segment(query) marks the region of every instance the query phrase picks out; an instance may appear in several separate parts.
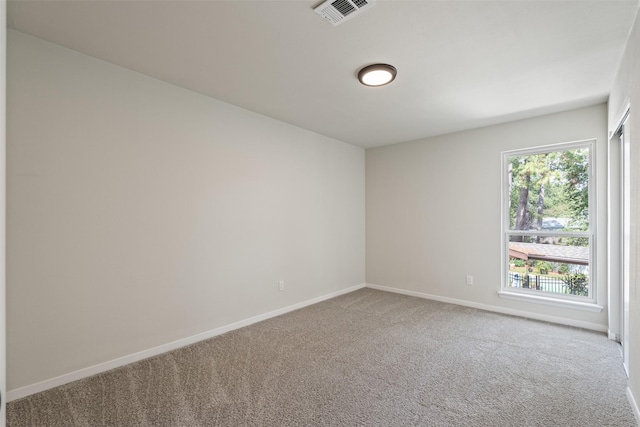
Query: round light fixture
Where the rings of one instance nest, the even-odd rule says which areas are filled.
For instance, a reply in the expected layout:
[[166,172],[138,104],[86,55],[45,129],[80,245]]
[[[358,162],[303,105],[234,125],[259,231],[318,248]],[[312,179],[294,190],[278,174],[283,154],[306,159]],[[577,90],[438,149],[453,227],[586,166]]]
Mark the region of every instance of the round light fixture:
[[363,85],[376,87],[385,85],[391,82],[395,79],[397,72],[396,68],[391,65],[385,64],[374,64],[362,68],[358,73],[358,79]]

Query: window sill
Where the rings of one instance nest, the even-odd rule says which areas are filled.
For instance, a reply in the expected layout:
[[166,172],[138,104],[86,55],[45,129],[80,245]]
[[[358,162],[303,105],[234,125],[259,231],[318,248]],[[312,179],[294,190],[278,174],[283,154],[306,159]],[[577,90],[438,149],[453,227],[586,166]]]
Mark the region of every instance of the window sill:
[[502,298],[520,301],[537,303],[559,307],[586,311],[595,312],[600,312],[603,310],[603,306],[598,305],[594,303],[590,303],[560,299],[556,298],[534,295],[524,294],[515,292],[503,291],[498,291],[498,295]]

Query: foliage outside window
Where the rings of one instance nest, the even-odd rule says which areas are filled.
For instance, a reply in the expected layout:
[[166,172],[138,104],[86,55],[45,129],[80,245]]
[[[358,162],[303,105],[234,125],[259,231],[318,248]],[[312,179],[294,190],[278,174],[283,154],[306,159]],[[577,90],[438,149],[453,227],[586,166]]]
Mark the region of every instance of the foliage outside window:
[[561,144],[533,149],[512,151],[503,153],[505,216],[503,224],[503,242],[505,246],[506,260],[505,277],[503,289],[508,291],[570,299],[595,301],[595,293],[593,251],[594,240],[593,219],[593,202],[592,155],[594,147],[593,142]]

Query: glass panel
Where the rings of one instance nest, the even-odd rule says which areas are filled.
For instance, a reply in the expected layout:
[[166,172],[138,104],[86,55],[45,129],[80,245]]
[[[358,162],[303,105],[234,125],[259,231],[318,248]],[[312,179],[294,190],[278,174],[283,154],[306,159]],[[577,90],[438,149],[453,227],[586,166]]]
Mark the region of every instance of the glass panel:
[[508,157],[509,203],[509,226],[511,230],[580,231],[589,231],[589,148],[584,148]]
[[590,242],[588,237],[546,236],[522,236],[510,235],[509,240],[509,268],[507,282],[507,288],[523,288],[547,293],[571,295],[590,297]]

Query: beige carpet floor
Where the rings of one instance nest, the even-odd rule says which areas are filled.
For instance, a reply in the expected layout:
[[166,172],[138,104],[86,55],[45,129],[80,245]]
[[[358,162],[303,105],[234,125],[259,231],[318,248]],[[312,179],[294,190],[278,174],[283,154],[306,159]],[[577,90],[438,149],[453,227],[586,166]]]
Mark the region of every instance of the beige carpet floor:
[[8,426],[428,426],[633,426],[637,425],[625,394],[626,381],[617,344],[598,333],[368,289],[364,289],[165,354],[10,403],[8,409]]

